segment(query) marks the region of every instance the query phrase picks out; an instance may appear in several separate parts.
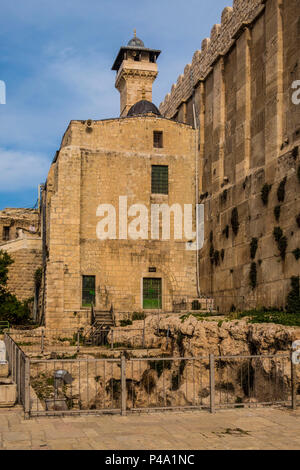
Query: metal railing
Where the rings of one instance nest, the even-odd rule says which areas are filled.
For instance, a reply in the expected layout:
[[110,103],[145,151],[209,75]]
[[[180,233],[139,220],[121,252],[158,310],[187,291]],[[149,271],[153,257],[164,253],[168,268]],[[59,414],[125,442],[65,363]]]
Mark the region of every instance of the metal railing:
[[[12,338],[6,332],[5,341],[10,370],[13,380],[17,383],[18,401],[23,405],[26,417],[44,415],[92,413],[120,413],[125,416],[126,412],[160,410],[197,409],[208,409],[213,413],[218,409],[234,407],[244,407],[274,405],[290,405],[295,410],[299,399],[299,387],[296,366],[292,361],[290,354],[254,356],[216,356],[212,354],[200,357],[182,357],[128,358],[124,355],[116,359],[40,359],[27,357]],[[69,380],[63,381],[62,372]]]

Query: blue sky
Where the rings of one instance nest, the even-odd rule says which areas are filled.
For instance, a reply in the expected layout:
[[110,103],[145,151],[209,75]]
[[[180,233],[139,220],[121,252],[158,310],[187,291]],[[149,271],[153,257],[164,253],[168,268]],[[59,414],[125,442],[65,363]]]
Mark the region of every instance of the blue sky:
[[153,89],[153,102],[158,106],[188,62],[191,62],[195,50],[200,49],[202,39],[208,36],[213,25],[220,22],[223,7],[232,5],[232,0],[189,0],[185,3],[181,0],[90,0],[15,0],[11,2],[2,2],[0,22],[0,80],[5,81],[7,93],[5,105],[0,104],[0,210],[6,207],[32,207],[36,203],[38,184],[45,181],[51,160],[59,147],[63,134],[71,119],[102,119],[119,116],[119,93],[114,87],[115,73],[110,70],[120,47],[127,44],[133,35],[134,28],[147,47],[163,50],[158,62],[160,72]]

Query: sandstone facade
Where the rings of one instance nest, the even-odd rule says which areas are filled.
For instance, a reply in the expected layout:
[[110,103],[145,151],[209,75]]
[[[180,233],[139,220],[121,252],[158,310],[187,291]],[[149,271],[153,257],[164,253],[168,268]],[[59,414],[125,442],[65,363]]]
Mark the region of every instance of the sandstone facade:
[[[293,252],[300,247],[299,217],[300,209],[299,151],[300,137],[300,105],[295,105],[292,100],[294,80],[299,80],[300,16],[300,6],[298,0],[235,0],[232,7],[224,8],[221,23],[212,28],[211,37],[203,40],[201,50],[195,52],[192,63],[188,64],[160,108],[163,116],[193,125],[193,104],[195,105],[200,142],[199,159],[201,171],[199,181],[199,200],[205,204],[206,224],[206,243],[200,254],[200,284],[202,293],[213,296],[221,309],[267,306],[284,307],[292,276],[300,275],[300,264]],[[280,227],[287,240],[286,256],[281,257],[273,233],[275,227]],[[268,204],[262,202],[261,192],[266,184],[271,187]],[[254,238],[258,240],[258,249],[254,258],[250,257],[250,245]],[[251,268],[257,285],[252,289],[249,278]],[[234,217],[239,230],[234,234],[231,226]]]

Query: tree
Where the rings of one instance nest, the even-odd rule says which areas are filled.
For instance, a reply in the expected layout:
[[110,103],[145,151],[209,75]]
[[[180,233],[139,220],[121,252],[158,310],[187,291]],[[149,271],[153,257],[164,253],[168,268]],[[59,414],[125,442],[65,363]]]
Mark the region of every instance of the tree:
[[24,302],[20,302],[16,297],[8,291],[7,286],[9,266],[13,264],[13,260],[8,253],[0,250],[0,321],[8,321],[13,324],[20,324],[25,323],[30,321],[30,317],[29,300]]

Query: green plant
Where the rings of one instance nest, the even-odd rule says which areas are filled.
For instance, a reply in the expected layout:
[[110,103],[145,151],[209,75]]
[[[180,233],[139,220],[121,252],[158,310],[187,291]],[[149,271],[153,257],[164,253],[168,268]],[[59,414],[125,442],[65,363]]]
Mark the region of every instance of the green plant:
[[221,203],[224,204],[226,203],[228,194],[228,190],[226,188],[221,195]]
[[269,195],[270,192],[273,186],[266,183],[265,184],[262,188],[261,193],[261,198],[264,205],[266,206],[268,205]]
[[284,202],[285,198],[285,188],[287,180],[287,177],[285,177],[281,182],[279,185],[277,192],[277,197],[279,202]]
[[300,258],[300,248],[298,248],[294,250],[293,253],[295,257],[296,260],[298,261]]
[[250,284],[253,290],[256,288],[257,284],[257,266],[255,262],[254,261],[251,265],[249,277],[250,279]]
[[281,228],[279,227],[275,227],[273,231],[273,236],[276,242],[278,243],[282,237],[283,236],[283,232]]
[[147,317],[146,316],[145,313],[141,312],[134,312],[132,317],[132,321],[143,320]]
[[270,309],[267,308],[257,309],[235,313],[235,318],[240,319],[247,318],[249,323],[255,324],[258,323],[273,323],[288,326],[300,326],[300,317],[299,312],[297,313],[295,309],[295,305],[294,303],[291,309],[286,312],[275,308],[274,309],[270,308]]
[[239,230],[239,223],[238,210],[239,209],[235,208],[232,210],[231,219],[231,224],[234,235],[237,235]]
[[273,236],[277,244],[278,249],[280,253],[282,260],[284,260],[286,256],[286,252],[288,244],[288,242],[287,237],[283,236],[283,232],[281,228],[279,227],[275,227],[273,231]]
[[215,266],[219,266],[220,262],[220,252],[217,250],[215,250],[214,253],[214,260]]
[[130,326],[134,323],[132,321],[127,319],[128,320],[121,320],[120,322],[120,326],[123,327]]
[[225,237],[226,235],[227,240],[229,237],[229,225],[225,225],[227,226],[223,229],[223,232],[222,232]]
[[274,215],[277,222],[279,222],[281,213],[281,205],[280,207],[279,205],[275,207],[274,210]]
[[300,313],[300,277],[298,276],[293,276],[291,279],[291,290],[287,298],[287,304],[286,308],[287,312],[291,313],[298,314]]
[[256,254],[258,247],[258,239],[256,238],[252,238],[252,240],[250,244],[250,253],[251,259],[255,259]]

